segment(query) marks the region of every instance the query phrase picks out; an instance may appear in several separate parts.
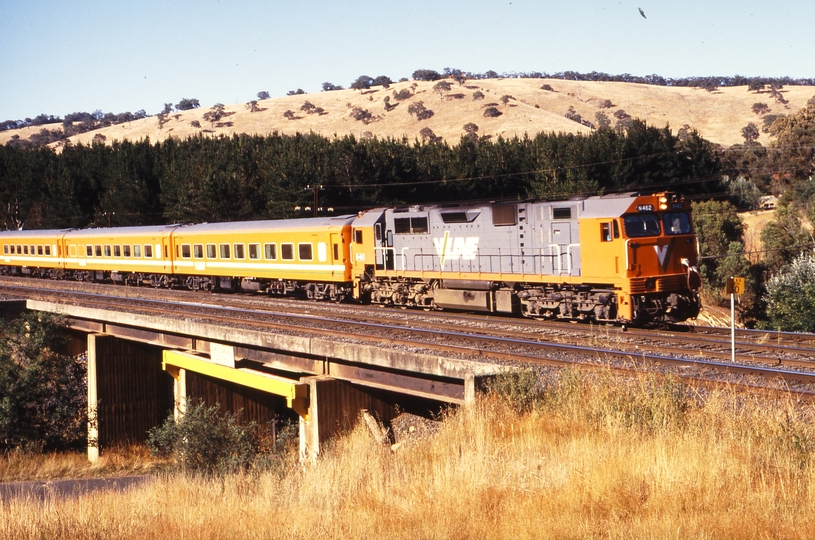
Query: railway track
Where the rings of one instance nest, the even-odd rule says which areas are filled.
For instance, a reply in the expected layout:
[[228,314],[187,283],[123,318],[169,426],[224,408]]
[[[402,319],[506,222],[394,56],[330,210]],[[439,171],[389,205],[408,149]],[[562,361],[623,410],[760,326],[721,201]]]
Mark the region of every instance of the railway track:
[[[207,295],[177,291],[158,291],[120,287],[90,287],[83,291],[62,291],[59,282],[44,282],[47,286],[33,288],[31,282],[11,284],[4,280],[0,284],[0,295],[34,297],[58,302],[75,303],[108,309],[124,309],[163,317],[192,318],[225,325],[322,336],[332,339],[362,341],[384,347],[395,347],[484,361],[559,367],[579,365],[629,373],[644,370],[670,372],[704,386],[736,385],[773,392],[792,391],[807,399],[815,397],[815,363],[807,359],[815,353],[809,335],[799,336],[798,344],[780,345],[761,337],[749,341],[750,333],[739,333],[739,363],[730,365],[729,343],[714,329],[668,331],[622,330],[617,327],[596,327],[504,318],[378,308],[311,303],[294,301],[271,301],[265,298],[228,295]],[[132,298],[133,291],[141,298]]]

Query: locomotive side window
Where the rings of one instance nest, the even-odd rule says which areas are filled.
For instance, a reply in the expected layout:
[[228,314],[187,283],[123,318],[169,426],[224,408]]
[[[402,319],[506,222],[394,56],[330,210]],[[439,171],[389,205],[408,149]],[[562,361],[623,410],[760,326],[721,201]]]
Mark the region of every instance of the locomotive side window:
[[298,246],[298,254],[299,260],[305,261],[309,261],[313,259],[313,249],[311,243],[299,243]]
[[206,247],[206,257],[209,259],[215,259],[216,257],[216,245],[214,244],[207,244]]
[[354,232],[354,242],[358,244],[362,244],[363,242],[363,233],[361,229],[355,229]]
[[144,257],[147,258],[152,258],[153,254],[152,253],[152,245],[148,244],[147,244],[145,245],[144,246]]
[[183,244],[182,246],[181,244],[181,257],[187,259],[191,258],[191,245],[187,244]]
[[127,258],[131,257],[131,246],[129,245],[124,245],[122,246],[123,252],[123,256]]
[[258,244],[249,244],[248,247],[248,251],[249,259],[251,259],[256,260],[260,258],[260,245]]
[[291,243],[280,244],[281,252],[281,259],[286,260],[294,260],[294,245]]
[[678,212],[674,213],[665,213],[663,216],[663,221],[666,234],[672,235],[681,234],[690,234],[691,230],[690,220],[687,213],[683,212]]
[[601,223],[601,242],[611,242],[612,240],[611,223]]
[[276,244],[272,244],[266,243],[268,244],[264,244],[264,254],[266,260],[277,260],[276,248]]
[[193,255],[195,259],[203,259],[204,257],[204,248],[202,244],[195,244],[193,247]]
[[[426,234],[429,232],[428,225],[428,217],[419,217],[397,218],[394,221],[394,234]],[[380,237],[377,237],[377,241],[379,241]]]
[[113,253],[114,257],[121,257],[121,246],[119,245],[114,245],[113,248]]
[[563,207],[559,208],[553,207],[552,209],[553,215],[553,219],[557,220],[566,219],[571,219],[572,215],[571,211],[571,207]]
[[655,214],[633,214],[624,216],[624,227],[626,235],[631,238],[638,237],[658,236],[661,231],[659,217]]
[[230,257],[230,248],[229,244],[220,244],[219,251],[220,249],[220,258],[225,259],[229,259]]
[[235,259],[244,259],[245,257],[245,248],[244,244],[234,244],[234,255]]

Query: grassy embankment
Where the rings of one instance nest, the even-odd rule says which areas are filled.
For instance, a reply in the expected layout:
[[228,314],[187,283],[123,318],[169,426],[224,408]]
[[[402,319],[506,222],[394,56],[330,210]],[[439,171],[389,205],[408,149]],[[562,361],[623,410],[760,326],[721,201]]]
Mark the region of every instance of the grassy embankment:
[[514,406],[493,397],[449,415],[434,435],[391,449],[374,443],[364,424],[325,450],[318,462],[300,466],[293,451],[275,469],[216,479],[177,475],[161,476],[148,485],[123,493],[99,493],[42,503],[18,500],[4,501],[0,519],[0,538],[11,538],[557,538],[808,538],[815,529],[815,465],[813,408],[717,393],[702,398],[691,389],[645,376],[632,382],[565,371],[536,401],[523,401],[530,392],[520,392]]

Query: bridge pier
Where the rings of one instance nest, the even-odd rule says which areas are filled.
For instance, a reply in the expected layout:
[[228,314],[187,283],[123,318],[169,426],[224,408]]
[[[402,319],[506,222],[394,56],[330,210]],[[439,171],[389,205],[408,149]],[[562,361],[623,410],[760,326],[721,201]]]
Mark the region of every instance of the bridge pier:
[[146,441],[147,431],[162,422],[173,408],[173,380],[161,368],[161,349],[148,345],[101,334],[89,334],[87,340],[88,394],[88,457],[92,462],[98,458],[100,449],[122,444],[139,443]]
[[319,455],[321,445],[336,434],[352,429],[358,420],[362,410],[366,409],[383,421],[389,421],[395,417],[397,409],[394,404],[383,399],[377,392],[326,376],[301,377],[301,382],[308,384],[308,414],[305,418],[301,416],[299,422],[300,456],[302,460],[313,460]]

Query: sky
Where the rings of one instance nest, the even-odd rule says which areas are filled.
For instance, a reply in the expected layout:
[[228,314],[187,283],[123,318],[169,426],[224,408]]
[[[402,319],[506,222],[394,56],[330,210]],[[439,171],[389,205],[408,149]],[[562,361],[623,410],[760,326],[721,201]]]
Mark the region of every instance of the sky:
[[202,107],[247,102],[266,90],[275,98],[300,87],[308,93],[320,92],[324,81],[347,87],[360,75],[409,78],[415,70],[454,68],[479,74],[492,69],[498,73],[575,71],[672,77],[727,75],[815,78],[815,1],[789,0],[780,3],[752,0],[639,0],[633,1],[571,0],[341,0],[108,0],[98,1],[0,0],[0,121],[32,118],[42,113],[60,116],[79,111],[123,112],[144,109],[149,114],[159,113],[165,103],[177,103],[183,98],[198,99]]

